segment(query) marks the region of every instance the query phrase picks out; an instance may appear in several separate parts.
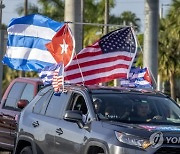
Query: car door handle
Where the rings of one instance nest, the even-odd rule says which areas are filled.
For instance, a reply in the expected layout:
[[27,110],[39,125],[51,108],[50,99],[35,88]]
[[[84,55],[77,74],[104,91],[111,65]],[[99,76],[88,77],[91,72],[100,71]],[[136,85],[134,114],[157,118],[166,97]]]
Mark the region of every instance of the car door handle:
[[32,123],[33,127],[35,127],[39,126],[39,122],[37,121],[33,122]]
[[63,132],[61,128],[57,128],[59,129],[56,129],[56,133],[59,135],[63,134]]

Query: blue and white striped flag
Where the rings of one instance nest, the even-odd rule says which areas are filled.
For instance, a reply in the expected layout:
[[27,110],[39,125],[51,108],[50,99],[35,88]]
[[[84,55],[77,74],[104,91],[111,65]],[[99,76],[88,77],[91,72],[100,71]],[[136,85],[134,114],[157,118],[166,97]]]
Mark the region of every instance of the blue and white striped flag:
[[63,70],[63,64],[61,63],[57,64],[54,64],[50,66],[46,66],[46,67],[38,71],[38,74],[39,76],[42,80],[45,86],[46,85],[51,85],[53,81],[53,78],[56,78],[58,76],[62,76],[64,68]]
[[141,88],[152,88],[152,81],[147,68],[143,68],[143,69],[136,67],[132,68],[131,68],[129,75],[129,78],[127,79],[122,79],[120,80],[120,84],[122,87],[126,87]]
[[3,58],[2,62],[10,67],[10,68],[18,70],[27,71],[38,71],[38,69],[41,69],[49,65],[55,64],[56,62],[48,50],[46,49],[45,44],[46,44],[51,41],[53,37],[56,33],[64,24],[64,23],[57,22],[47,17],[37,14],[34,14],[30,15],[19,18],[12,19],[8,26],[8,35],[7,50],[5,55]]

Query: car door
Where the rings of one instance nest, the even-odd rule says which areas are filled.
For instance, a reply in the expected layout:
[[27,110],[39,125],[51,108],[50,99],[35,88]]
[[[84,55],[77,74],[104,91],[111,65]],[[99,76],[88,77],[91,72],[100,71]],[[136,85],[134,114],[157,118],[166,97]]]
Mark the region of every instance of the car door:
[[62,116],[62,113],[64,109],[64,105],[67,103],[69,95],[66,93],[62,93],[56,94],[58,93],[53,93],[53,94],[48,104],[47,105],[45,113],[45,119],[47,120],[48,124],[46,126],[46,132],[45,139],[47,144],[53,146],[53,149],[48,153],[52,153],[54,154],[59,153],[57,154],[64,153],[62,154],[66,153],[63,151],[63,145],[59,145],[56,141],[56,136],[61,136],[63,133],[61,120],[60,120]]
[[[25,83],[26,82],[17,82],[12,85],[12,86],[6,100],[5,101],[2,107],[2,109],[0,109],[0,144],[2,143],[6,148],[6,146],[11,147],[13,148],[14,144],[15,133],[16,127],[16,119],[19,114],[20,110],[17,106],[17,102],[21,99],[25,98],[25,94],[30,101],[34,96],[34,85]],[[28,93],[25,92],[27,91]]]
[[55,136],[55,132],[51,130],[53,130],[54,125],[56,125],[57,121],[57,120],[51,117],[45,116],[45,114],[46,108],[52,96],[52,89],[50,89],[46,88],[46,89],[41,91],[38,95],[42,96],[41,97],[34,105],[31,115],[27,117],[29,117],[29,119],[25,119],[28,121],[29,128],[28,126],[28,132],[33,135],[33,139],[36,145],[38,145],[39,148],[42,153],[47,154],[53,153]]
[[[78,128],[80,127],[76,124],[78,123],[63,120],[63,118],[60,119],[62,120],[59,120],[57,129],[61,129],[61,133],[57,134],[59,133],[56,134],[55,143],[55,149],[56,149],[55,153],[64,154],[82,154],[82,150],[84,139],[85,134],[86,130],[84,129]],[[78,94],[72,94],[71,97],[73,98],[68,104],[66,109],[69,110],[84,110],[83,113],[83,114],[87,114],[87,107],[85,103],[85,101],[82,95]],[[61,101],[63,101],[62,99]],[[83,109],[82,107],[83,105]],[[82,102],[79,102],[80,101]]]

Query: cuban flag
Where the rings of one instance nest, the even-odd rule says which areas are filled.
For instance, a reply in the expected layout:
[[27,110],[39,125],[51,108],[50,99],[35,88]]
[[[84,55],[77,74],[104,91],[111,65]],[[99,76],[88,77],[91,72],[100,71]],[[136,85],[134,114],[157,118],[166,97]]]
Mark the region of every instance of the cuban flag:
[[149,72],[147,68],[142,68],[142,69],[138,67],[133,67],[135,68],[131,68],[129,75],[129,78],[127,79],[121,79],[120,81],[120,85],[123,87],[141,88],[148,88],[152,89],[153,88],[152,86],[152,82]]
[[33,14],[31,15],[30,15],[18,18],[12,19],[8,26],[7,30],[8,34],[8,38],[6,54],[4,56],[2,62],[10,67],[10,68],[23,71],[36,71],[36,73],[39,69],[43,69],[44,67],[52,65],[57,63],[51,54],[47,49],[45,45],[46,44],[51,41],[54,36],[60,29],[64,24],[53,20],[45,16],[44,16],[37,14]]
[[61,63],[57,63],[59,64],[55,64],[48,66],[47,66],[42,69],[38,70],[38,74],[39,76],[42,80],[44,85],[52,85],[53,79],[53,78],[57,78],[57,76],[62,76],[63,74],[63,64]]

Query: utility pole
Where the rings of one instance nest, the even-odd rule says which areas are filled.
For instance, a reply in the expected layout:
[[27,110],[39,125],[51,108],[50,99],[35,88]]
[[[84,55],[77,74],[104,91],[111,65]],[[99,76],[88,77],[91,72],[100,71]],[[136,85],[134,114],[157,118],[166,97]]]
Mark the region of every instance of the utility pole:
[[170,6],[170,4],[163,4],[162,2],[160,9],[160,19],[164,18],[164,14],[163,16],[164,12],[164,6]]
[[[104,31],[103,32],[105,36],[108,32],[109,30],[108,24],[109,22],[109,0],[105,0],[105,6],[104,19],[104,23],[105,27],[104,25]],[[103,86],[108,86],[108,83],[102,83]]]
[[[165,92],[165,84],[166,83],[162,82],[160,74],[158,74],[157,81],[157,90],[160,91]],[[170,4],[164,4],[162,3],[160,7],[160,12],[159,13],[160,19],[163,19],[164,17],[164,12],[163,9],[164,11],[163,7],[166,6],[170,6]]]
[[[28,14],[28,0],[24,0],[24,16],[27,16]],[[21,77],[25,77],[25,71],[21,71],[20,75]]]
[[[81,5],[85,3],[82,2],[85,0],[65,0],[65,13],[64,20],[67,21],[74,22],[78,22],[83,23],[83,16],[82,12],[83,14],[83,9]],[[70,27],[74,36],[75,40],[75,52],[78,53],[82,48],[82,39],[83,31],[82,33],[83,25],[81,24],[75,24],[71,23],[73,24],[69,24]]]
[[144,67],[147,67],[150,71],[151,74],[153,78],[153,84],[155,89],[156,87],[157,80],[158,64],[158,36],[159,18],[159,0],[145,0],[145,24],[144,41],[144,46],[143,63]]
[[4,52],[4,31],[2,29],[2,10],[5,6],[2,1],[2,0],[0,2],[0,99],[1,101],[2,93],[2,87],[3,73],[3,65],[1,61],[2,61],[2,59]]
[[25,16],[28,15],[28,0],[25,0],[24,3],[24,14]]
[[108,26],[107,25],[109,21],[109,0],[105,0],[105,8],[104,21],[105,26],[104,27],[104,34],[105,36],[108,32]]

